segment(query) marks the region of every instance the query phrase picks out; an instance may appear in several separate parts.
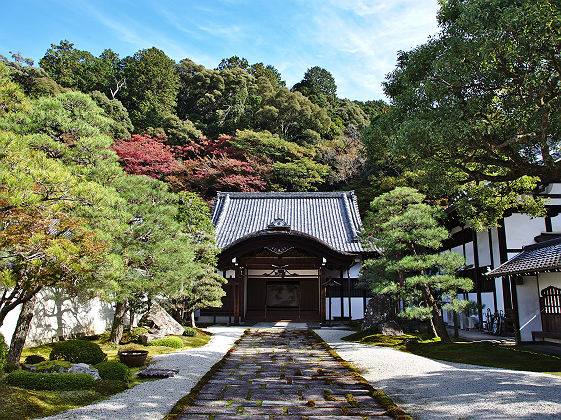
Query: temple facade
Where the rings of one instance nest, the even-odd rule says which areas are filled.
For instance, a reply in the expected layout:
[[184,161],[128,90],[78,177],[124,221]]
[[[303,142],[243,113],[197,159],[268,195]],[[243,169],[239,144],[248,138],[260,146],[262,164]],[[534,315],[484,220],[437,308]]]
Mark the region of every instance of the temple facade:
[[199,313],[199,322],[218,322],[239,323],[247,321],[267,321],[286,320],[318,322],[340,319],[358,319],[363,317],[368,298],[365,290],[356,285],[363,258],[367,255],[359,240],[359,233],[362,227],[355,194],[351,192],[259,193],[219,192],[213,205],[212,218],[220,251],[218,265],[219,272],[227,279],[222,308],[204,310]]

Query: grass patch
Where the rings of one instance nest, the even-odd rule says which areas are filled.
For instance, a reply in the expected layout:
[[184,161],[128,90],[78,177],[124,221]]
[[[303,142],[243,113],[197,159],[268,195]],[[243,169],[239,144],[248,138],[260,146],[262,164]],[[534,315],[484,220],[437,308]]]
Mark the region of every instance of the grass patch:
[[[205,333],[198,333],[195,337],[177,336],[171,336],[180,338],[183,342],[184,346],[179,349],[163,346],[144,346],[136,344],[117,345],[108,341],[106,335],[99,337],[89,338],[88,341],[92,341],[100,346],[103,352],[107,354],[108,361],[119,361],[117,353],[121,350],[133,349],[139,349],[148,350],[148,358],[159,354],[163,354],[191,348],[200,347],[208,343],[212,335]],[[36,354],[44,357],[48,360],[53,344],[47,344],[45,345],[27,348],[22,351],[21,363],[23,363],[26,357],[33,354]]]
[[[0,382],[0,400],[2,404],[0,411],[0,420],[27,419],[52,415],[58,412],[94,403],[106,399],[109,395],[103,394],[92,389],[73,391],[34,391],[11,386]],[[193,337],[180,336],[184,343],[184,347],[177,349],[163,346],[117,345],[109,342],[105,336],[90,338],[90,341],[97,343],[108,356],[108,361],[118,361],[117,351],[134,348],[141,348],[149,351],[149,357],[161,354],[202,346],[208,343],[212,335],[205,332]],[[35,354],[41,355],[48,360],[53,344],[48,344],[24,349],[21,360],[22,364],[28,355]],[[136,374],[145,367],[131,368],[132,380],[127,383],[129,388],[146,381],[159,380],[155,378],[139,378]]]
[[105,399],[107,397],[91,389],[75,391],[39,391],[27,390],[0,383],[0,401],[2,401],[2,408],[0,411],[0,420],[27,419],[51,415],[61,411],[86,405]]
[[456,341],[450,344],[443,344],[437,339],[429,339],[425,336],[409,334],[397,337],[375,334],[366,331],[352,334],[343,338],[343,340],[360,343],[389,347],[414,354],[434,359],[451,362],[462,363],[515,370],[548,373],[561,376],[561,357],[553,355],[527,350],[522,347],[505,344],[498,344],[487,342]]

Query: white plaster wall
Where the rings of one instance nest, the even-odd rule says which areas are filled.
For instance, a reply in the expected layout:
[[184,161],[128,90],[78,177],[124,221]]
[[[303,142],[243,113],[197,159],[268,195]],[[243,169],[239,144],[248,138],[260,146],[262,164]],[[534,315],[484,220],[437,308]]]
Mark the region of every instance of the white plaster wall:
[[561,183],[551,183],[547,185],[544,191],[545,194],[561,194]]
[[466,265],[474,265],[474,245],[472,241],[465,244],[466,253],[465,257],[466,259]]
[[561,232],[561,214],[551,218],[552,230],[555,232]]
[[[531,331],[542,331],[541,317],[539,311],[539,303],[538,282],[535,276],[529,276],[523,278],[525,282],[521,285],[517,285],[519,318],[520,326],[521,340],[526,341],[532,341]],[[550,273],[541,273],[538,278],[539,282],[539,291],[551,286],[561,288],[561,273],[556,272]]]
[[463,250],[463,246],[461,245],[459,246],[457,246],[451,249],[451,251],[459,254],[463,256],[464,255]]
[[477,232],[479,263],[480,267],[485,266],[489,266],[491,263],[488,232],[486,229],[485,231]]
[[[351,315],[352,319],[362,319],[364,316],[363,297],[352,297],[351,300]],[[331,315],[332,319],[341,316],[341,308],[340,297],[331,298],[332,303],[331,308],[332,310]],[[344,311],[344,315],[342,316],[348,317],[349,312],[348,311],[348,297],[344,297],[344,303],[343,307]],[[326,319],[330,318],[329,317],[329,299],[326,298]],[[369,298],[366,299],[366,304],[368,304]]]
[[503,311],[504,314],[504,303],[503,288],[502,279],[500,276],[499,278],[495,278],[495,285],[497,297],[497,311]]
[[[56,341],[60,336],[69,337],[84,335],[100,334],[109,330],[113,319],[114,309],[110,303],[96,299],[82,299],[75,297],[69,297],[55,290],[40,292],[34,311],[34,314],[26,342],[26,346],[38,345]],[[0,329],[8,344],[15,329],[21,306],[11,312]]]
[[[535,243],[534,238],[543,232],[545,232],[545,222],[544,218],[532,218],[528,215],[515,213],[507,218],[505,218],[505,226],[507,249],[521,249],[523,246]],[[509,258],[517,254],[509,254]]]
[[494,265],[493,269],[494,268],[498,267],[500,264],[501,266],[500,257],[499,243],[498,236],[498,228],[493,228],[492,230],[491,228],[492,244],[493,251]]

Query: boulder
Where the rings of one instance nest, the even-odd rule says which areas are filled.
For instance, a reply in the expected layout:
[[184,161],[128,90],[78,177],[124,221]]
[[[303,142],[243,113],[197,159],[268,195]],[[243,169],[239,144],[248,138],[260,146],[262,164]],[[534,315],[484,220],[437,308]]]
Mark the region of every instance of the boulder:
[[140,337],[140,343],[143,345],[147,345],[148,342],[156,339],[165,338],[166,336],[167,335],[156,333],[157,334],[153,334],[147,333],[149,334],[142,334]]
[[362,330],[377,329],[379,325],[387,320],[391,317],[391,311],[390,300],[387,296],[381,295],[374,295],[369,301],[364,315],[364,319],[361,328]]
[[156,302],[152,300],[149,310],[143,315],[139,321],[139,326],[146,326],[152,330],[155,330],[157,334],[161,336],[172,335],[182,335],[184,331],[184,328]]
[[93,377],[94,380],[98,380],[101,379],[97,369],[91,368],[88,364],[82,363],[78,363],[76,364],[72,364],[72,365],[67,371],[67,373],[72,373],[76,374],[83,373],[87,374]]
[[404,334],[403,330],[401,328],[397,323],[397,322],[393,320],[389,320],[384,322],[380,324],[379,325],[380,332],[385,335],[392,336],[400,336]]

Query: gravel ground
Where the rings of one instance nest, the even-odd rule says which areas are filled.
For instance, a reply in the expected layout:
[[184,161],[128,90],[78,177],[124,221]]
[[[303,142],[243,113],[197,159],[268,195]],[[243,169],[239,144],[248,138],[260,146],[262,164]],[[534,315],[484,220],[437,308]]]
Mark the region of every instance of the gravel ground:
[[350,331],[319,329],[315,331],[343,358],[353,364],[372,385],[384,392],[406,411],[419,420],[440,419],[561,419],[561,378],[551,375],[529,372],[524,372],[438,361],[388,348],[347,342],[341,340]]
[[107,420],[133,419],[137,420],[154,419],[162,419],[171,409],[179,399],[188,394],[191,389],[198,381],[215,363],[221,359],[243,332],[245,328],[229,327],[213,327],[206,329],[214,334],[209,343],[202,347],[155,356],[151,365],[153,367],[172,369],[178,369],[179,373],[170,378],[144,382],[125,392],[117,394],[103,401],[90,405],[66,411],[46,419],[53,420],[79,419],[84,420]]

